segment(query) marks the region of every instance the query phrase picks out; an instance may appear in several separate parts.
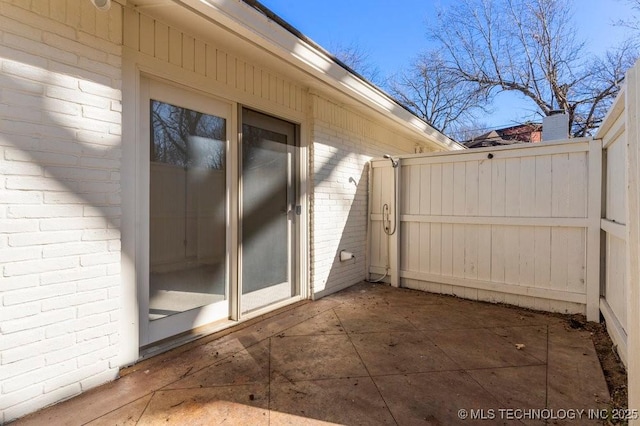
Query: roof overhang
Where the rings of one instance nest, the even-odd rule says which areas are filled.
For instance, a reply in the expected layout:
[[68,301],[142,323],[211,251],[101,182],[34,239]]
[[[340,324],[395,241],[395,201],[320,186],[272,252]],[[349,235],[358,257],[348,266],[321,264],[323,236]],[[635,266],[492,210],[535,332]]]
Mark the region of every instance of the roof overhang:
[[312,90],[326,92],[329,87],[339,102],[357,109],[365,109],[382,115],[398,129],[412,134],[420,140],[429,143],[442,150],[457,150],[466,148],[452,140],[404,108],[383,91],[346,68],[325,51],[286,28],[257,9],[240,0],[128,0],[129,4],[170,24],[179,25],[205,40],[211,40],[248,58],[253,58],[265,63],[276,72],[301,82]]

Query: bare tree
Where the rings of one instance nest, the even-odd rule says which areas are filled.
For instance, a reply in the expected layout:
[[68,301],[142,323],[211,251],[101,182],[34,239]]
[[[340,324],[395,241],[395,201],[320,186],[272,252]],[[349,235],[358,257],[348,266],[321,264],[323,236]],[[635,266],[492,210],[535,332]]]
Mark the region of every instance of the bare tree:
[[483,109],[482,105],[486,104],[484,91],[478,89],[476,85],[446,70],[443,58],[436,50],[419,56],[412,64],[409,69],[391,78],[389,84],[389,91],[397,100],[426,121],[443,132],[452,135],[472,121],[476,112]]
[[614,25],[626,27],[633,30],[634,34],[632,37],[637,41],[640,37],[640,0],[626,0],[625,2],[629,5],[631,9],[631,13],[624,19],[618,20]]
[[597,128],[606,110],[619,90],[625,72],[637,55],[632,43],[627,43],[608,53],[604,58],[591,57],[586,54],[584,43],[575,38],[576,30],[571,21],[571,11],[566,0],[461,0],[454,5],[439,14],[439,24],[431,29],[431,37],[439,43],[444,53],[446,71],[460,79],[473,84],[489,97],[500,91],[515,91],[532,101],[543,116],[549,115],[556,110],[563,110],[569,115],[570,129],[573,136],[585,136]]
[[356,43],[346,44],[339,44],[341,43],[331,46],[330,50],[335,57],[340,61],[369,81],[379,86],[384,86],[384,80],[381,75],[379,68],[371,62],[369,52]]
[[471,140],[483,135],[492,130],[492,127],[485,122],[481,121],[477,119],[470,119],[459,124],[455,126],[455,129],[450,132],[449,135],[451,137],[456,141],[463,142]]

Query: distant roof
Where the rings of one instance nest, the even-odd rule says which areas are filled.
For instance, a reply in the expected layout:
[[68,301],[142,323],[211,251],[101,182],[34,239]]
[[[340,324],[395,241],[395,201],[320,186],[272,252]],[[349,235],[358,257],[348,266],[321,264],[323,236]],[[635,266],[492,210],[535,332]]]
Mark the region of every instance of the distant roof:
[[542,123],[535,123],[530,122],[493,130],[463,142],[461,143],[469,148],[507,145],[521,143],[540,142],[541,138],[542,127]]

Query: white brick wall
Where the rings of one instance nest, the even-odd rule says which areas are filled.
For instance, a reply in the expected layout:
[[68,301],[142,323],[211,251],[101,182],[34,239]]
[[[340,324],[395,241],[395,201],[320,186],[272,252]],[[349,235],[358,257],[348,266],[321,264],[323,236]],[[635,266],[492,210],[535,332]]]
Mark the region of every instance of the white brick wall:
[[121,77],[122,7],[115,2],[110,12],[98,12],[88,0],[54,0],[20,1],[0,0],[0,424],[115,378],[117,373],[118,335],[120,301],[120,237]]
[[[347,287],[366,278],[366,254],[368,191],[367,162],[372,158],[386,154],[413,153],[415,144],[424,144],[424,140],[416,141],[382,126],[377,122],[314,94],[312,103],[314,120],[312,133],[311,166],[313,178],[313,191],[311,197],[311,278],[315,296],[320,297]],[[353,252],[356,260],[340,262],[339,253],[342,249]]]

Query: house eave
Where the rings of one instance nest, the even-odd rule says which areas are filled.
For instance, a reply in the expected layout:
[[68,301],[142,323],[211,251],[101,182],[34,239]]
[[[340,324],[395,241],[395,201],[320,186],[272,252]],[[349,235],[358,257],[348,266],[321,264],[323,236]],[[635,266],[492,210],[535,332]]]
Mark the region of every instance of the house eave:
[[310,88],[321,91],[329,88],[341,94],[345,103],[369,109],[388,118],[397,130],[407,132],[431,145],[434,150],[456,150],[466,148],[452,140],[404,108],[383,91],[350,70],[313,42],[293,32],[255,7],[240,0],[227,1],[215,0],[133,0],[138,7],[158,10],[163,6],[176,5],[197,15],[235,35],[245,42],[283,61],[308,77],[307,82]]

